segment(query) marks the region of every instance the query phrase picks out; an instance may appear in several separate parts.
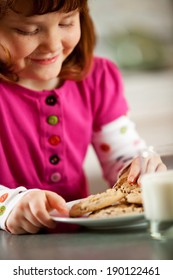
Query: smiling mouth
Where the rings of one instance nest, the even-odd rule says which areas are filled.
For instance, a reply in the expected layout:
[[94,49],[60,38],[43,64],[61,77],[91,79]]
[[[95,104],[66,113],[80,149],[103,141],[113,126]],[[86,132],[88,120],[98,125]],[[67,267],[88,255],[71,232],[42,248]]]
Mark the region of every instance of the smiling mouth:
[[38,64],[45,65],[51,64],[55,62],[57,59],[59,55],[57,55],[51,58],[43,59],[35,59],[31,58],[31,61]]

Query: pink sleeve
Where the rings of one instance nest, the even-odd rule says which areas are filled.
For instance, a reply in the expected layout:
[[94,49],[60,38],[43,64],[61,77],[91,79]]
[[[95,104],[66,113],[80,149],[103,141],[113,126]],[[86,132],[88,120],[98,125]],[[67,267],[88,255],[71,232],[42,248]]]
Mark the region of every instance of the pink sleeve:
[[128,110],[128,105],[124,95],[124,88],[121,74],[119,70],[115,64],[110,61],[106,59],[102,59],[96,58],[95,61],[95,66],[93,72],[95,88],[94,96],[94,128],[97,130],[101,126],[106,124],[122,116],[127,114]]

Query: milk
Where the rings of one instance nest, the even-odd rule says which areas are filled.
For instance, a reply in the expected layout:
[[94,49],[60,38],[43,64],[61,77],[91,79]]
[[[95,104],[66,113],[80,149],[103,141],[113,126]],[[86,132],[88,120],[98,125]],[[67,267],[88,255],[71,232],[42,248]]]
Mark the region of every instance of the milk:
[[147,219],[154,221],[173,221],[173,170],[169,170],[167,171],[143,175],[141,179],[142,193],[144,204],[145,215]]

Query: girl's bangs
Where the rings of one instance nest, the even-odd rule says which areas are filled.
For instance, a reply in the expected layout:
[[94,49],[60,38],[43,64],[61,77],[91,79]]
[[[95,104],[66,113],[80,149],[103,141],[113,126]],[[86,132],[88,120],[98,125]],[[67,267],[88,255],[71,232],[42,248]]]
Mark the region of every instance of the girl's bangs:
[[59,11],[66,13],[77,9],[81,10],[82,6],[88,1],[84,0],[27,0],[26,4],[25,6],[21,5],[20,4],[24,1],[22,0],[9,0],[10,4],[10,7],[14,12],[22,14],[26,16],[42,15],[48,13]]

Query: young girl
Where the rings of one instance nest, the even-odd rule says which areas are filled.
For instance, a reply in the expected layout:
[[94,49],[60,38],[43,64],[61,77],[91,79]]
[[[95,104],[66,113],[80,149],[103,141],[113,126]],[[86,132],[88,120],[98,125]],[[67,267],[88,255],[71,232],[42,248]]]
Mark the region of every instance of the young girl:
[[[128,108],[123,92],[122,80],[118,68],[111,62],[106,59],[93,56],[95,37],[93,24],[89,14],[87,0],[36,0],[5,0],[0,2],[0,139],[0,228],[15,234],[36,233],[43,227],[53,228],[55,224],[51,219],[49,213],[54,208],[63,215],[68,215],[68,211],[65,201],[82,198],[88,195],[87,184],[83,169],[83,162],[89,145],[91,142],[101,163],[104,175],[111,187],[115,182],[119,172],[130,163],[128,180],[133,183],[139,179],[139,160],[136,155],[145,145],[138,135],[133,124],[127,116]],[[156,170],[165,168],[158,156],[147,160],[147,169],[151,166]]]

